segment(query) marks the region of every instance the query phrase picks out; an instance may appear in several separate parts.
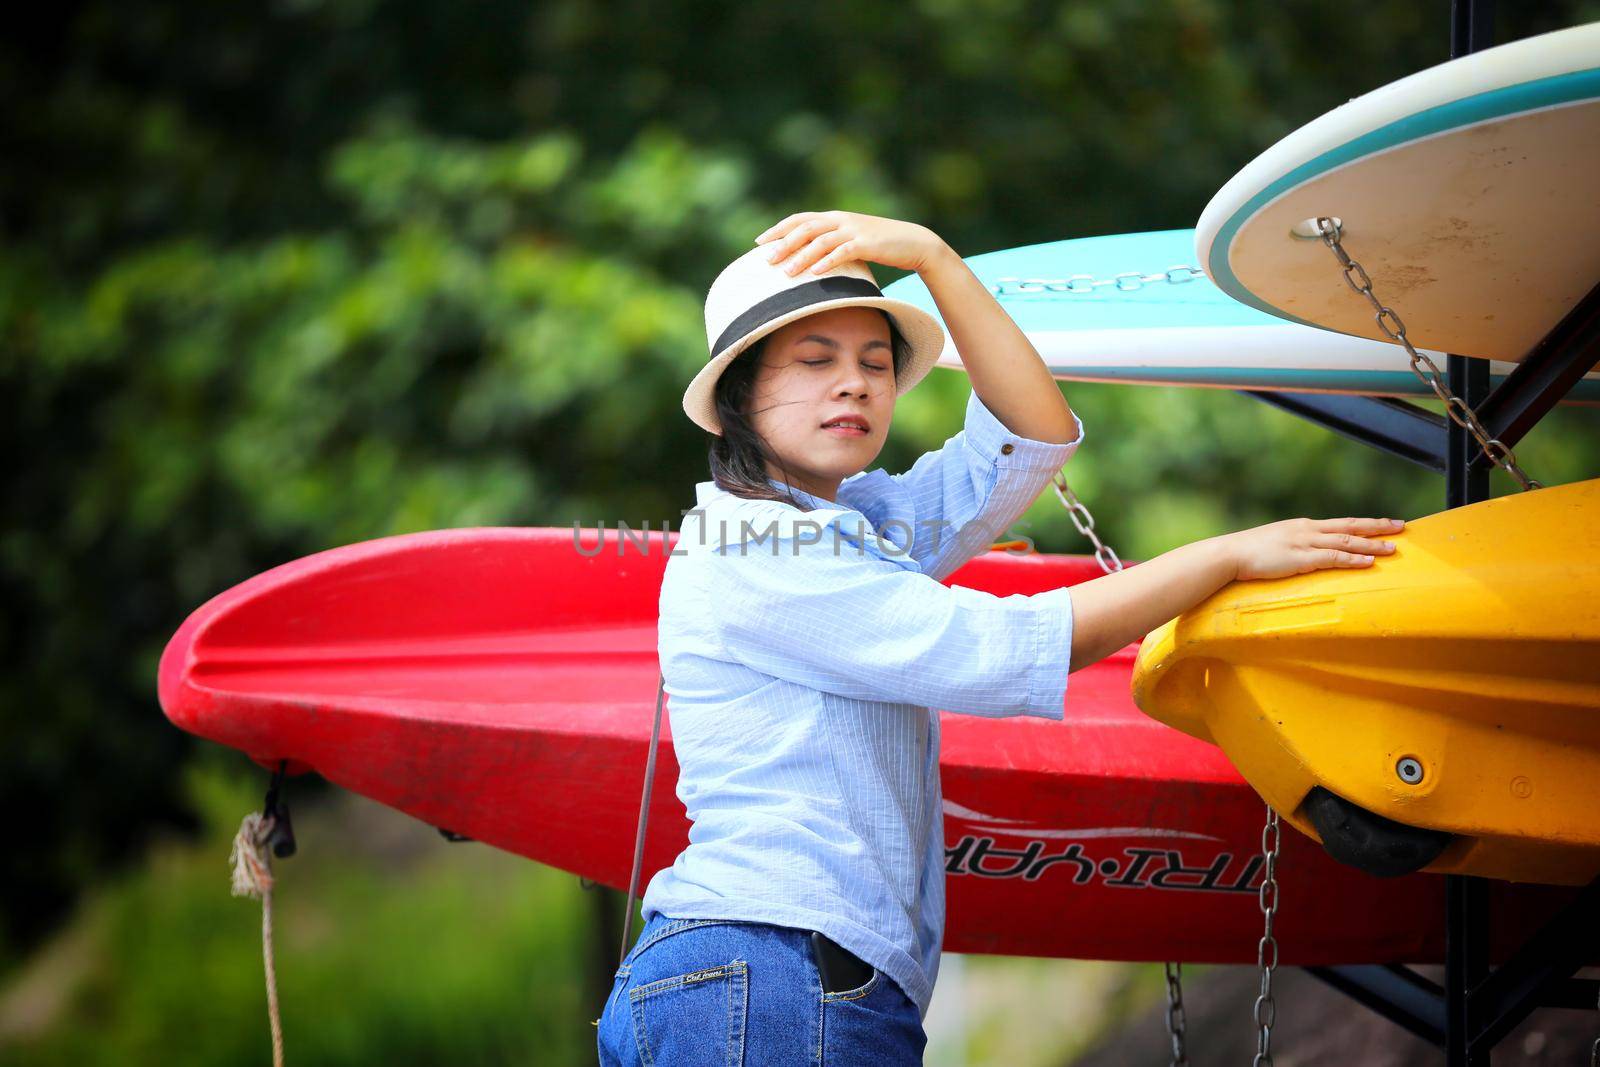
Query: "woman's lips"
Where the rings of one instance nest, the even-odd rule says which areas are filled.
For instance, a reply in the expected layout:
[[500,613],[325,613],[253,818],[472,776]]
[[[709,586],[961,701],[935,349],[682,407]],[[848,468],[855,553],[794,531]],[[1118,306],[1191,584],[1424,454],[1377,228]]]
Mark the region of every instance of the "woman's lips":
[[851,425],[824,426],[823,431],[835,435],[855,437],[863,437],[867,436],[867,432],[859,427]]

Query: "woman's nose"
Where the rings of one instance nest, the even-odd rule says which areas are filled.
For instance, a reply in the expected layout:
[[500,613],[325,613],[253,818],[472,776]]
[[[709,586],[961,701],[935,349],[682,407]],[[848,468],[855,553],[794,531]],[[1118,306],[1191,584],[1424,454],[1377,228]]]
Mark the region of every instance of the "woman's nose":
[[865,397],[869,392],[869,385],[865,372],[859,365],[845,361],[842,365],[840,379],[836,384],[836,394],[840,395],[849,394]]

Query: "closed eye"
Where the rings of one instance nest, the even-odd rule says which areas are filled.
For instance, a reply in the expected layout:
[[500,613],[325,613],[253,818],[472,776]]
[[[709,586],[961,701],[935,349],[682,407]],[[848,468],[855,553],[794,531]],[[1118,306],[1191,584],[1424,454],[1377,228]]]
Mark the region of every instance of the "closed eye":
[[[804,365],[813,366],[825,365],[831,362],[831,359],[823,358],[825,359],[807,360],[800,360]],[[872,363],[863,363],[862,366],[870,370],[877,371],[882,371],[887,369],[887,365]]]

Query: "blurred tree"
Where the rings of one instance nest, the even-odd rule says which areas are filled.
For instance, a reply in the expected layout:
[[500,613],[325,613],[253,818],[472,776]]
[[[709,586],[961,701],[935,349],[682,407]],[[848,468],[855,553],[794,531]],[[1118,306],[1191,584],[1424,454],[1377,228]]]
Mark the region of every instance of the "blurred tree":
[[[3,483],[0,560],[7,670],[0,684],[0,808],[14,815],[0,874],[0,965],[39,935],[79,888],[160,823],[184,818],[176,771],[189,749],[154,706],[155,664],[166,637],[205,598],[269,566],[336,544],[432,527],[674,519],[705,474],[704,439],[677,407],[682,386],[705,357],[700,301],[716,271],[789,210],[840,207],[924,220],[965,254],[1054,238],[1189,225],[1216,187],[1273,139],[1342,101],[1446,56],[1446,8],[1382,0],[1353,11],[1307,2],[940,0],[795,8],[772,5],[390,0],[297,0],[247,8],[152,0],[89,0],[37,10],[0,43],[0,117],[8,161],[0,176],[0,388],[13,463]],[[1438,482],[1232,394],[1066,386],[1095,440],[1074,462],[1074,482],[1129,556],[1294,512],[1433,511]],[[956,429],[965,379],[943,371],[906,398],[884,465],[897,470]],[[1552,482],[1595,471],[1594,420],[1568,411],[1547,454],[1531,441],[1530,469]],[[1502,41],[1600,16],[1593,0],[1502,10]],[[1079,548],[1048,499],[1029,518],[1042,549]]]

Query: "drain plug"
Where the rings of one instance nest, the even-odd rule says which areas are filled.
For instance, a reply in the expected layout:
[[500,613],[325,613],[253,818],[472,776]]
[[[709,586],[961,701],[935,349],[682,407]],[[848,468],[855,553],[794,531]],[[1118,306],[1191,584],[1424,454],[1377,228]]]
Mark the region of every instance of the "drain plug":
[[1421,782],[1424,776],[1422,764],[1416,759],[1412,757],[1403,757],[1396,763],[1396,772],[1401,781],[1409,785],[1415,785]]

